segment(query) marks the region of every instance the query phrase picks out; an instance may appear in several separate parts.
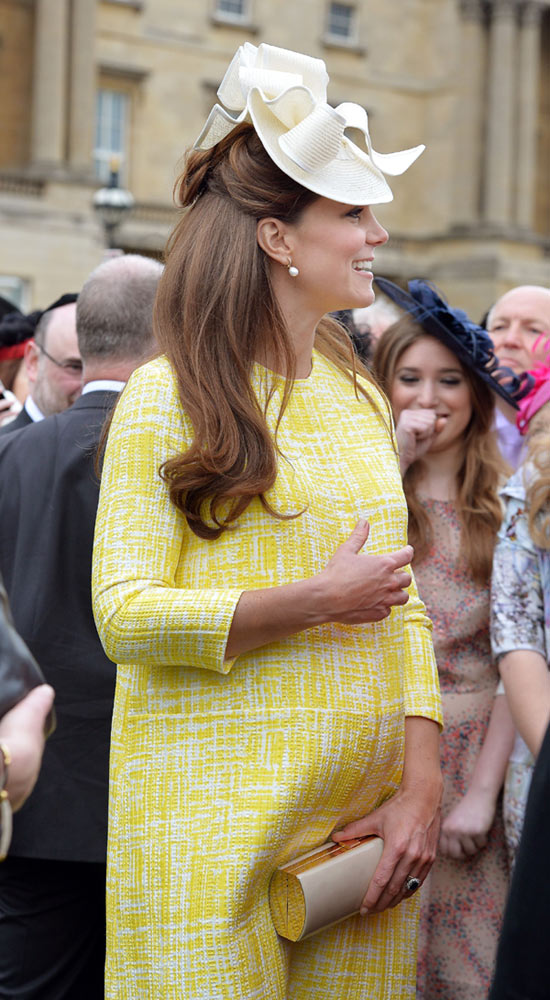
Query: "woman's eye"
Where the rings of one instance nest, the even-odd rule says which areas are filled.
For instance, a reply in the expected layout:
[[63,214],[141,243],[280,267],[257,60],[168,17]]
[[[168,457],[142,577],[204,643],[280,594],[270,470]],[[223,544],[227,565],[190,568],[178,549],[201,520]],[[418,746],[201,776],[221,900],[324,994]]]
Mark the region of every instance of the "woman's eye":
[[402,383],[407,384],[412,384],[418,382],[418,378],[414,376],[410,375],[400,375],[398,380]]
[[349,217],[355,220],[357,220],[361,217],[362,209],[361,207],[358,207],[347,213],[347,217]]
[[448,379],[443,379],[441,380],[443,385],[450,386],[455,386],[461,384],[461,380],[457,378],[446,378]]

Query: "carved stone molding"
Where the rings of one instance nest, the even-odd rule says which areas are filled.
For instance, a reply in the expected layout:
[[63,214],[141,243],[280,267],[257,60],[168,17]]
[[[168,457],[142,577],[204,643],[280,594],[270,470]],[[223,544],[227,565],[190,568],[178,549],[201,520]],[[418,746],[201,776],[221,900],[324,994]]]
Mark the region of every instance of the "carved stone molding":
[[519,12],[521,4],[521,0],[492,0],[491,7],[491,16],[493,21],[498,19],[507,20],[511,20],[515,19]]
[[543,4],[534,0],[525,0],[521,3],[520,10],[520,23],[523,25],[531,25],[536,27],[540,22],[543,13],[545,9],[549,9],[547,4]]
[[469,21],[482,22],[485,20],[487,7],[485,0],[459,0],[459,8],[462,18]]

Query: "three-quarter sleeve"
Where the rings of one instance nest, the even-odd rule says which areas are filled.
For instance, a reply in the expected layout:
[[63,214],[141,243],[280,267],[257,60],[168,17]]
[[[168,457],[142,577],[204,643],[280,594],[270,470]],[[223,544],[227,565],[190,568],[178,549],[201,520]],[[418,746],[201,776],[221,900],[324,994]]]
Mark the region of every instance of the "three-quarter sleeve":
[[224,658],[230,627],[242,589],[212,588],[206,579],[197,588],[176,586],[176,573],[180,560],[184,558],[190,528],[170,499],[168,488],[158,473],[162,462],[184,449],[186,424],[168,363],[161,359],[135,371],[124,391],[113,418],[105,455],[94,545],[93,584],[93,605],[98,631],[107,655],[117,663],[139,663],[147,665],[187,665],[228,674],[233,662]]
[[539,554],[530,537],[524,501],[514,496],[508,496],[505,516],[494,555],[491,591],[491,639],[493,655],[497,659],[512,651],[520,649],[535,651],[546,657],[544,606]]

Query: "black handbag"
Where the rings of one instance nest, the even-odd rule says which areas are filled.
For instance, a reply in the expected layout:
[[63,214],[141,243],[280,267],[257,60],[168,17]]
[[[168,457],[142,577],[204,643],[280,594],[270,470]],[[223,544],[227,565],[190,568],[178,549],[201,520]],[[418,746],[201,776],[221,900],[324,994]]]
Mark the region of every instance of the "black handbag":
[[[45,679],[33,655],[15,629],[7,595],[3,584],[0,578],[0,719],[13,708],[34,688],[44,683]],[[12,810],[6,794],[3,790],[0,799],[0,861],[4,859],[9,848],[12,830]],[[55,714],[52,708],[45,721],[44,734],[46,738],[55,727]]]
[[[14,707],[34,688],[45,683],[45,679],[33,655],[15,629],[5,588],[0,579],[0,719]],[[55,727],[55,714],[52,707],[45,724],[45,737],[49,736]]]

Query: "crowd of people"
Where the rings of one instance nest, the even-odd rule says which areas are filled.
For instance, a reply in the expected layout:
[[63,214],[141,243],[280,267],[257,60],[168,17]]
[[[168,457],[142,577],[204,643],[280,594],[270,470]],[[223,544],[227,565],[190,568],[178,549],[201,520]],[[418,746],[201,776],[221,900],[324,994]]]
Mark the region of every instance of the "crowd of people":
[[[546,851],[550,773],[550,289],[525,285],[503,293],[480,324],[447,301],[426,277],[401,286],[372,273],[375,253],[389,238],[371,208],[392,198],[385,176],[410,168],[423,147],[381,156],[372,149],[365,110],[354,104],[327,105],[325,63],[284,49],[240,47],[175,188],[182,215],[168,243],[165,265],[132,253],[112,258],[93,271],[81,289],[28,316],[0,302],[0,570],[12,610],[0,590],[0,798],[5,858],[0,865],[0,997],[30,1000],[327,1000],[540,1000],[548,995],[544,933],[550,883]],[[269,910],[268,884],[277,867],[329,840],[342,844],[376,835],[384,850],[358,912],[293,945],[277,935]]]

